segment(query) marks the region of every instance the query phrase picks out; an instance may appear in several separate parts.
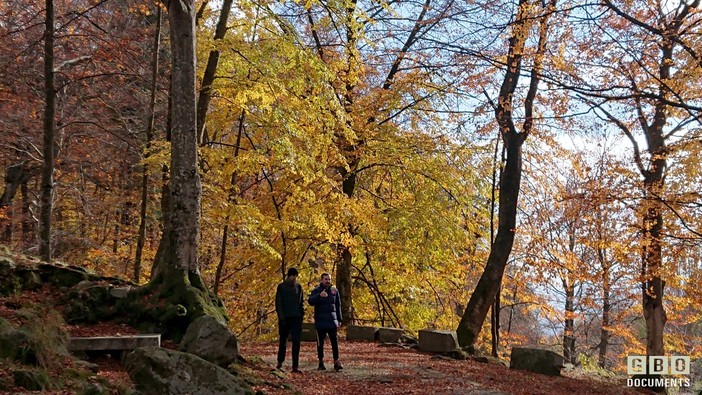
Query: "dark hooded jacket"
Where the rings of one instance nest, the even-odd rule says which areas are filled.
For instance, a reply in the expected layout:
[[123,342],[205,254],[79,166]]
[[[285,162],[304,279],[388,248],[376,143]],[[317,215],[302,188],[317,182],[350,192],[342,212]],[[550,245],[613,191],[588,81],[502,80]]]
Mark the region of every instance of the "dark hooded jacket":
[[283,321],[287,318],[302,318],[304,314],[303,292],[300,284],[296,282],[286,280],[278,285],[276,293],[276,310],[279,321]]
[[[314,306],[314,313],[315,327],[318,329],[330,329],[337,328],[342,320],[340,296],[339,291],[333,286],[326,288],[321,284],[314,289],[308,299],[309,304]],[[323,290],[326,290],[328,297],[321,297],[320,295]]]

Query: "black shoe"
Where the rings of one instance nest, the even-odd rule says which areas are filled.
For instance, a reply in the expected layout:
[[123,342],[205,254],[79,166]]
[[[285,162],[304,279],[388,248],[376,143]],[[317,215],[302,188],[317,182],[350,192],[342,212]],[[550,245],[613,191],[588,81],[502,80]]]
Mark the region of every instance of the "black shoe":
[[337,371],[343,370],[343,366],[338,360],[334,362],[334,370]]
[[292,373],[300,374],[304,373],[297,367],[293,367],[292,369]]
[[320,360],[317,370],[318,370],[322,371],[327,370],[323,362],[321,361]]
[[276,370],[282,370],[282,365],[283,367],[282,363],[278,362],[280,363],[277,363],[276,368]]

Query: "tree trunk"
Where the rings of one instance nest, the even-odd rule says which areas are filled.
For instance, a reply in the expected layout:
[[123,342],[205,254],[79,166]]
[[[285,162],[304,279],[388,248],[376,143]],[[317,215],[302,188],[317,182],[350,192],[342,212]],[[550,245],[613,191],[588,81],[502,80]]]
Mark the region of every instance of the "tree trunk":
[[606,360],[610,334],[609,335],[610,315],[611,306],[610,295],[610,287],[611,289],[609,274],[609,267],[603,264],[603,282],[602,286],[603,304],[601,331],[599,349],[599,355],[598,364],[601,369],[606,369]]
[[566,298],[565,301],[565,318],[563,340],[563,349],[565,361],[568,363],[575,364],[575,348],[574,325],[574,286],[565,279],[564,278],[563,283]]
[[123,306],[127,311],[131,318],[142,326],[148,325],[177,342],[181,339],[191,322],[200,316],[209,315],[226,324],[226,311],[221,301],[208,290],[201,278],[198,263],[198,241],[200,206],[200,180],[198,172],[196,123],[195,80],[195,15],[194,0],[166,1],[170,26],[172,61],[171,96],[171,140],[170,193],[163,198],[171,200],[162,203],[168,210],[163,233],[151,281],[130,294]]
[[[647,209],[644,216],[644,245],[642,261],[642,296],[644,316],[646,321],[647,339],[646,347],[647,355],[652,356],[664,355],[664,344],[663,340],[664,328],[667,319],[663,304],[664,290],[665,284],[660,275],[660,270],[662,262],[661,233],[663,220],[658,200],[649,202],[653,206]],[[657,199],[658,193],[649,193],[649,199]],[[647,190],[653,189],[649,183]],[[652,224],[648,228],[646,224]]]
[[163,236],[169,239],[169,248],[167,253],[171,255],[167,261],[172,268],[199,274],[197,256],[200,206],[200,181],[197,164],[195,77],[195,17],[194,0],[168,1],[168,9],[171,37],[171,47],[173,59],[172,111],[171,174],[171,232]]
[[351,271],[352,255],[348,247],[342,245],[339,256],[336,277],[336,283],[340,296],[342,320],[343,324],[348,325],[354,322],[352,302],[352,280]]
[[[352,266],[352,254],[349,247],[340,242],[337,246],[338,258],[336,276],[336,283],[340,296],[342,320],[343,324],[347,325],[352,324],[355,320],[353,308],[352,287],[352,276],[351,272]],[[354,193],[357,175],[353,170],[359,162],[354,160],[350,164],[352,171],[347,173],[342,171],[344,178],[342,184],[342,189],[344,193],[348,198],[352,198]],[[349,234],[354,235],[353,225],[349,224]]]
[[498,221],[497,235],[491,249],[486,267],[477,284],[459,324],[457,331],[459,343],[462,347],[473,346],[481,330],[489,309],[495,299],[513,244],[515,235],[517,204],[522,167],[521,156],[521,148],[524,138],[521,134],[508,136],[505,140],[506,156],[506,164],[500,180],[500,187]]
[[[501,86],[497,103],[493,104],[495,115],[503,141],[506,159],[505,166],[500,178],[500,187],[497,234],[491,248],[486,266],[470,299],[457,329],[459,344],[465,348],[472,348],[481,330],[489,309],[496,297],[513,244],[515,236],[517,206],[522,170],[521,150],[523,143],[533,128],[533,106],[539,84],[542,58],[545,52],[548,24],[548,17],[555,8],[556,0],[550,0],[543,10],[543,14],[536,19],[534,5],[525,0],[520,0],[519,5],[509,41],[507,60],[507,70]],[[538,40],[538,47],[535,51],[528,90],[524,102],[524,121],[521,133],[516,128],[513,117],[514,106],[513,101],[521,71],[521,65],[526,43],[533,21],[539,19]]]
[[[501,285],[497,291],[491,311],[491,343],[492,349],[490,354],[494,357],[498,357],[499,349],[500,322],[501,302]],[[490,242],[492,243],[495,238],[495,225],[494,216],[496,200],[497,179],[498,171],[498,164],[501,163],[498,159],[500,136],[499,130],[498,132],[493,159],[493,166],[491,190],[490,213]],[[502,173],[502,168],[499,167],[500,178]]]
[[41,198],[39,252],[41,259],[48,262],[52,260],[51,232],[53,181],[54,159],[56,96],[54,80],[54,13],[53,0],[46,0],[46,8],[44,42],[45,104],[44,114],[43,155],[44,162],[42,171]]
[[26,181],[21,184],[22,208],[22,250],[25,251],[33,244],[32,241],[34,237],[34,233],[32,227],[30,208],[30,202],[27,181]]
[[[661,277],[662,261],[662,232],[663,228],[662,199],[664,188],[664,173],[667,166],[667,158],[668,150],[665,143],[664,128],[667,123],[668,106],[663,100],[670,95],[668,86],[661,82],[659,94],[660,99],[656,101],[653,121],[649,126],[644,119],[642,127],[646,134],[646,138],[650,155],[647,169],[641,169],[644,177],[644,203],[642,219],[642,301],[647,333],[646,351],[648,356],[664,356],[664,329],[667,319],[663,304],[665,284]],[[662,50],[661,65],[659,71],[660,81],[667,81],[670,77],[670,69],[673,62],[673,38],[665,35],[661,46]]]
[[[164,266],[165,254],[167,247],[167,240],[163,235],[167,234],[170,230],[170,218],[171,214],[169,170],[168,165],[162,165],[161,190],[161,196],[162,228],[161,232],[162,236],[159,242],[154,260],[152,264],[150,280],[154,280],[158,274],[162,272]],[[168,109],[166,121],[166,141],[171,143],[173,96],[173,80],[172,71],[169,77],[168,100]]]
[[[150,99],[149,118],[146,135],[144,159],[148,158],[155,126],[155,109],[159,62],[160,41],[162,12],[160,7],[157,7],[157,24],[154,39],[154,43],[152,57],[152,83]],[[142,184],[140,214],[140,220],[133,276],[133,282],[140,283],[142,265],[142,255],[145,242],[148,200],[148,193],[149,175],[145,164],[142,170]]]
[[[220,253],[220,258],[216,269],[215,282],[213,288],[213,294],[218,295],[222,277],[223,267],[226,261],[227,248],[229,228],[230,216],[231,215],[227,214],[223,231]],[[241,140],[244,130],[245,114],[246,114],[245,110],[242,110],[239,120],[239,124],[235,148],[233,159],[238,158],[241,144]],[[230,181],[230,189],[228,199],[228,204],[234,204],[236,197],[236,186],[238,177],[237,176],[237,171],[234,171],[231,176]]]
[[493,305],[491,309],[491,355],[494,357],[498,357],[499,348],[500,324],[501,299],[500,294],[500,288],[499,286],[497,291]]
[[[212,85],[214,81],[220,55],[219,49],[210,51],[208,60],[203,77],[201,88],[197,102],[197,130],[198,142],[203,144],[208,142],[209,138],[206,131],[205,123],[208,110],[212,95]],[[215,42],[224,38],[227,30],[227,23],[233,0],[224,0],[214,36]]]

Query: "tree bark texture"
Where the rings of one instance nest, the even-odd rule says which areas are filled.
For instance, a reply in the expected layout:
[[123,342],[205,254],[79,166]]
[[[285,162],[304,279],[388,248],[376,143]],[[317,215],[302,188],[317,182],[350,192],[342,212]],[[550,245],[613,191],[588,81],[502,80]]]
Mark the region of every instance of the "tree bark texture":
[[43,156],[44,162],[42,171],[41,192],[41,198],[39,253],[42,260],[49,262],[52,258],[51,233],[53,183],[55,130],[56,96],[54,77],[54,11],[53,0],[46,0],[46,8],[44,40],[44,70],[45,96],[43,146]]
[[176,269],[199,274],[197,257],[200,205],[200,181],[197,164],[196,110],[195,69],[195,9],[193,0],[168,1],[168,12],[171,36],[171,49],[173,58],[172,71],[172,93],[171,168],[170,182],[171,204],[170,232],[163,236],[168,237],[168,249],[167,253],[171,255],[166,264]]

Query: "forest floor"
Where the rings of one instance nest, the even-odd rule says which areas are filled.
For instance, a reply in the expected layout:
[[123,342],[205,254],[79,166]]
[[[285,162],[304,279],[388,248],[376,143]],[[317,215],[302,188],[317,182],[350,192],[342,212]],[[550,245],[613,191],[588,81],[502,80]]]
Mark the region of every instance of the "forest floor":
[[[471,360],[456,360],[395,346],[386,346],[376,343],[348,342],[340,340],[340,359],[345,367],[341,372],[335,372],[332,368],[331,358],[326,358],[327,371],[317,371],[316,343],[302,343],[300,358],[301,375],[290,373],[290,347],[282,373],[273,370],[276,360],[277,344],[267,343],[250,343],[241,345],[241,352],[254,372],[263,381],[254,388],[266,394],[355,394],[471,394],[475,395],[526,394],[560,395],[565,394],[643,394],[626,387],[623,379],[596,380],[592,378],[552,377],[509,369],[503,365],[482,363]],[[328,341],[324,356],[332,353]]]
[[[329,394],[333,395],[392,394],[471,394],[475,395],[520,394],[642,394],[626,387],[623,379],[603,378],[577,370],[567,374],[574,377],[552,377],[509,369],[501,364],[486,364],[471,360],[456,360],[397,346],[387,346],[376,343],[348,342],[342,339],[340,343],[340,355],[345,368],[339,372],[333,371],[328,341],[326,350],[328,371],[317,371],[316,344],[309,342],[302,342],[300,361],[302,374],[290,373],[290,347],[283,372],[274,369],[277,343],[241,343],[240,352],[246,361],[239,370],[251,377],[254,388],[260,394]],[[13,321],[16,305],[45,304],[57,296],[56,290],[44,289],[38,292],[31,292],[0,298],[0,317]],[[89,359],[100,367],[98,376],[124,388],[133,388],[133,384],[119,358],[103,355]],[[111,336],[135,334],[135,330],[129,326],[107,322],[91,326],[67,325],[66,330],[71,336]],[[73,363],[67,360],[64,364],[56,365],[50,375],[54,378],[60,377],[64,369]],[[9,377],[9,368],[0,366],[0,380]],[[40,393],[57,395],[71,392],[55,390]],[[165,340],[161,346],[174,349],[177,345]],[[16,388],[15,390],[25,393],[39,393]],[[16,393],[0,391],[1,395]]]

